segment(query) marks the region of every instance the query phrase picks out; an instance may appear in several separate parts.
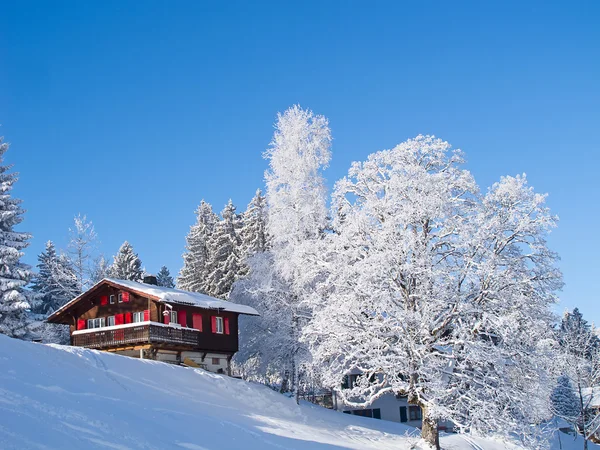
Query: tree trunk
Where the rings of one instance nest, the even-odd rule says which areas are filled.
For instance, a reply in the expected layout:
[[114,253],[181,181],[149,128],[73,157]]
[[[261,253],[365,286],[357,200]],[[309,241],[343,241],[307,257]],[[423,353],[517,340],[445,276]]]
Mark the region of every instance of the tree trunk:
[[437,420],[430,417],[428,411],[427,407],[421,405],[422,413],[422,420],[421,437],[432,446],[437,450],[440,450],[439,435]]

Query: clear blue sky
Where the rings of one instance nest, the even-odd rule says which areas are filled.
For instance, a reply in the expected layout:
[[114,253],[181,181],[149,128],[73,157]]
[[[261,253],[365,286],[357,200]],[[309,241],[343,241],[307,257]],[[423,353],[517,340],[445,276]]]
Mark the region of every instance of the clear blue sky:
[[174,275],[179,271],[186,233],[194,220],[193,211],[203,197],[219,211],[230,196],[242,211],[261,182],[265,165],[260,155],[270,142],[276,113],[296,103],[329,117],[334,139],[332,164],[326,175],[331,183],[344,175],[351,162],[421,133],[435,134],[467,152],[468,167],[484,189],[505,174],[526,173],[536,190],[549,193],[549,206],[561,217],[560,227],[550,236],[550,246],[561,254],[566,285],[558,311],[578,305],[585,315],[599,324],[598,291],[600,246],[598,169],[600,157],[600,2],[294,2],[169,2],[161,1],[43,2],[25,1],[3,3],[0,30],[0,131],[12,145],[6,159],[21,173],[15,192],[28,210],[21,228],[34,234],[25,259],[32,264],[48,239],[63,247],[74,215],[81,211],[94,221],[105,255],[112,256],[124,240],[130,240],[150,272],[166,264]]

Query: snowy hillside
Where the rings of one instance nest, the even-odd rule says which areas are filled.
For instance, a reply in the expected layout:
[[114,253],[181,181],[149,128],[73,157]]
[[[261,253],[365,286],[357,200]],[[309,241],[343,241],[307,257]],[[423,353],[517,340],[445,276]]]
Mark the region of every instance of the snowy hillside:
[[[368,449],[409,449],[417,440],[406,435],[412,430],[399,424],[343,414],[307,404],[298,407],[293,401],[264,387],[208,372],[70,347],[48,346],[20,341],[0,335],[0,448],[5,449],[177,449],[330,449],[341,448]],[[442,436],[442,446],[447,449],[460,450],[474,449],[499,450],[507,447],[500,442],[456,435]],[[581,448],[580,444],[563,435],[563,449]]]

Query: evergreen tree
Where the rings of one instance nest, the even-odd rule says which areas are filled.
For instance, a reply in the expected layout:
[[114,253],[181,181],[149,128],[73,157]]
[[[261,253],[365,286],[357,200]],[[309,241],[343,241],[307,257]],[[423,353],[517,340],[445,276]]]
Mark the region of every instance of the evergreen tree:
[[206,293],[205,288],[206,281],[208,274],[207,266],[209,258],[208,242],[213,232],[215,225],[218,221],[218,216],[214,213],[210,204],[202,200],[195,213],[197,217],[196,223],[191,227],[186,239],[186,251],[183,255],[184,263],[177,280],[177,284],[178,288],[188,291]]
[[46,316],[52,313],[61,307],[80,293],[78,279],[69,259],[64,255],[57,254],[55,247],[52,241],[48,241],[45,250],[38,257],[39,262],[37,266],[39,271],[33,278],[32,290],[37,294],[35,302],[32,308],[32,312]]
[[574,389],[568,376],[563,375],[557,379],[557,385],[551,395],[551,401],[554,414],[559,417],[570,423],[577,423],[581,414],[580,409],[580,403]]
[[160,286],[170,288],[174,288],[175,286],[173,279],[167,267],[163,265],[157,275],[157,282],[158,286]]
[[267,209],[266,198],[258,188],[254,197],[248,205],[246,210],[243,214],[242,219],[242,226],[240,234],[242,250],[245,258],[259,252],[264,252],[267,248]]
[[205,289],[207,293],[215,297],[226,299],[229,295],[232,285],[241,269],[240,258],[241,241],[239,235],[241,227],[241,217],[236,213],[236,209],[231,200],[230,200],[221,213],[222,219],[216,224],[214,232],[209,242],[209,252],[210,258],[208,266],[208,276]]
[[143,273],[141,260],[127,241],[125,241],[114,258],[114,261],[110,269],[110,276],[114,278],[123,280],[140,281],[142,280]]
[[28,244],[29,234],[21,232],[14,231],[14,227],[22,222],[24,210],[20,206],[21,200],[10,197],[10,192],[17,178],[17,173],[7,173],[11,166],[2,165],[3,157],[9,146],[0,136],[0,333],[15,337],[25,337],[27,333],[27,325],[29,321],[26,311],[31,307],[23,287],[30,281],[31,271],[29,266],[21,263],[22,251]]

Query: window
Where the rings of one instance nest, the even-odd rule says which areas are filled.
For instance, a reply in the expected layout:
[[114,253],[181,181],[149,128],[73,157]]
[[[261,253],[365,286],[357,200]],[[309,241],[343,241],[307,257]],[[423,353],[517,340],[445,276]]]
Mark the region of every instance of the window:
[[133,322],[135,323],[140,322],[144,322],[144,313],[143,311],[141,312],[134,312],[133,315]]
[[110,295],[109,299],[110,304],[115,304],[115,295]]
[[219,334],[223,334],[223,318],[221,317],[215,317],[216,321],[215,320],[216,326],[216,330],[215,332]]
[[381,415],[380,408],[375,408],[377,409],[371,409],[353,410],[352,412],[354,415],[373,418],[380,419],[381,419]]
[[123,298],[122,293],[119,293],[118,296],[118,303],[122,303],[123,302]]
[[403,423],[407,422],[408,421],[407,412],[407,407],[405,406],[401,406],[400,409],[400,422]]
[[114,316],[110,316],[107,318],[107,322],[108,326],[114,326],[115,324],[115,318]]
[[220,365],[220,358],[212,358],[212,364],[215,365]]
[[411,421],[416,420],[421,420],[422,418],[422,412],[420,407],[418,406],[409,406],[409,416]]
[[87,324],[87,328],[91,329],[104,327],[105,325],[105,318],[98,318],[94,319],[88,319]]
[[170,323],[175,324],[179,323],[178,322],[178,316],[177,311],[171,310],[170,313]]

